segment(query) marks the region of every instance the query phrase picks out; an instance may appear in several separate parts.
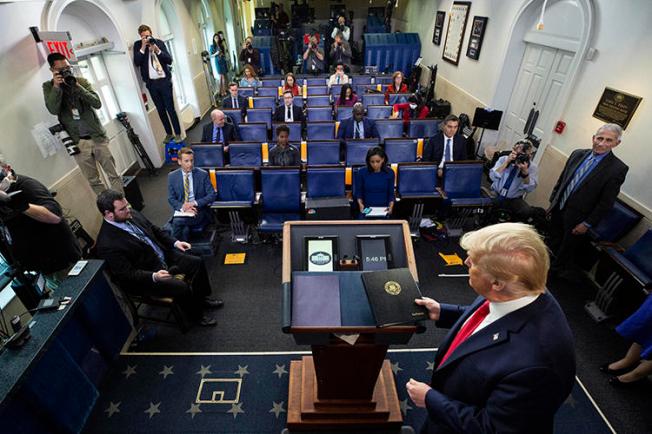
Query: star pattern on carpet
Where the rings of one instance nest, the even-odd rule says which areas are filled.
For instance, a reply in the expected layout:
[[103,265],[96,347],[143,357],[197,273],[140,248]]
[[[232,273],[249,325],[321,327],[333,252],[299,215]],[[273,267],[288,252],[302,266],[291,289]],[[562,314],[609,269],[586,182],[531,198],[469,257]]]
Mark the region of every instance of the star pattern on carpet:
[[405,399],[400,401],[400,408],[403,415],[404,416],[406,416],[408,410],[410,410],[414,408],[408,405],[408,398]]
[[159,375],[162,375],[166,380],[167,376],[172,375],[174,374],[173,369],[174,366],[173,365],[169,366],[164,365],[163,369],[159,373]]
[[239,365],[238,366],[238,370],[233,373],[236,374],[240,376],[240,378],[243,378],[245,374],[250,374],[250,373],[247,368],[248,368],[248,364],[243,367]]
[[226,412],[228,413],[232,413],[234,418],[235,419],[239,413],[245,413],[245,411],[241,409],[243,404],[241,401],[240,403],[234,404],[231,405],[231,409]]
[[195,373],[199,375],[203,378],[204,378],[204,376],[212,373],[212,371],[210,369],[211,365],[206,365],[208,366],[201,365],[201,366],[200,370]]
[[137,365],[132,365],[134,366],[128,365],[124,371],[122,371],[123,376],[124,374],[126,379],[127,379],[132,375],[136,374],[136,369]]
[[427,365],[426,370],[434,371],[434,362],[428,361],[427,360]]
[[120,411],[119,407],[122,403],[120,402],[115,403],[111,401],[108,405],[110,406],[103,411],[107,413],[107,417],[110,418],[112,417],[114,413],[119,413]]
[[276,368],[273,372],[273,374],[277,374],[279,379],[280,378],[281,378],[283,374],[288,374],[288,372],[285,368],[286,365],[285,364],[281,365],[275,364]]
[[399,371],[403,371],[403,369],[399,367],[399,362],[395,362],[397,363],[391,363],[391,370],[393,371],[394,375],[397,375]]
[[270,413],[274,413],[277,419],[279,418],[280,413],[284,413],[287,411],[283,408],[284,402],[283,400],[279,403],[278,403],[274,401],[273,404],[273,408],[269,410]]
[[192,403],[191,404],[190,408],[185,412],[191,414],[191,418],[194,419],[195,415],[202,412],[202,411],[200,408],[200,404]]
[[150,401],[150,405],[148,409],[144,411],[144,413],[148,413],[150,419],[156,414],[161,412],[159,409],[161,402],[159,402],[155,404],[151,402]]
[[573,409],[576,406],[577,402],[573,396],[571,395],[573,394],[569,394],[569,395],[565,401],[564,404],[566,404],[572,407]]

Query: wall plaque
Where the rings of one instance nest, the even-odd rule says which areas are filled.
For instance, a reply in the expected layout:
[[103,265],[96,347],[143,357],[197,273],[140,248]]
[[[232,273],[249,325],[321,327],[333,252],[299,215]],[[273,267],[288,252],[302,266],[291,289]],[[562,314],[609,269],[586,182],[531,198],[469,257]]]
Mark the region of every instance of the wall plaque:
[[606,122],[618,124],[625,130],[643,98],[629,94],[612,88],[606,87],[599,101],[592,116]]

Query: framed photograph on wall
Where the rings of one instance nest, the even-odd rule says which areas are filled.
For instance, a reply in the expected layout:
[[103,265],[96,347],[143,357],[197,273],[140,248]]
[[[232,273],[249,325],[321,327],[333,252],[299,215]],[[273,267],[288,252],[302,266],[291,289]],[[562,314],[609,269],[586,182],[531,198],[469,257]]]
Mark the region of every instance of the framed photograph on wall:
[[488,17],[475,16],[473,20],[469,42],[467,48],[466,56],[473,59],[478,61],[481,49],[488,20]]
[[444,60],[456,65],[458,65],[466,24],[471,6],[471,2],[461,1],[454,1],[450,11],[447,30],[442,57]]
[[433,44],[439,46],[441,43],[441,38],[446,15],[446,11],[437,11],[436,18],[433,35]]

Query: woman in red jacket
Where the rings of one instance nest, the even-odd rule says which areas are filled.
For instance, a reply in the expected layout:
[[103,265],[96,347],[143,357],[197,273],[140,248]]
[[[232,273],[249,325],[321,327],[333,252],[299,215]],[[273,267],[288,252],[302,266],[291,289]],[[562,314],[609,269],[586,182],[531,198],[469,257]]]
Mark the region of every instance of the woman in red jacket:
[[392,82],[387,88],[385,92],[385,104],[389,104],[389,95],[399,93],[408,93],[408,88],[406,83],[404,83],[404,77],[401,71],[396,71],[392,76]]
[[300,89],[296,82],[296,80],[293,74],[292,73],[288,73],[285,77],[283,93],[284,92],[288,90],[292,91],[294,97],[300,95]]
[[402,112],[402,116],[404,127],[404,131],[408,131],[409,121],[412,119],[425,119],[429,113],[429,109],[416,94],[412,94],[408,99],[408,102],[395,104],[392,107],[392,112],[391,119],[395,119],[399,117],[399,112]]

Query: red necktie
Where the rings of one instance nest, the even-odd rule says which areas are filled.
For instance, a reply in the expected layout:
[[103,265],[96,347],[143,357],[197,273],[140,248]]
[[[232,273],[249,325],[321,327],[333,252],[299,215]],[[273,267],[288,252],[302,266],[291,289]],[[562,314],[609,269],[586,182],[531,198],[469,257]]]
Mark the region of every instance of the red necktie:
[[482,322],[486,318],[489,313],[489,301],[485,299],[485,302],[477,309],[460,329],[439,364],[440,367],[460,344],[465,341]]

